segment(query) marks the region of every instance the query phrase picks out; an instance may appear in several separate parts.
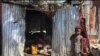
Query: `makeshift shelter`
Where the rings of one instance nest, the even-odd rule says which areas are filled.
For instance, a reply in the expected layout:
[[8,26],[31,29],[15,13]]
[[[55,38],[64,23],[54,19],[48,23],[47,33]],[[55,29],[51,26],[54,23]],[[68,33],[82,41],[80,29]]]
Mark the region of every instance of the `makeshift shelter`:
[[[2,40],[4,41],[2,41],[3,46],[2,53],[3,56],[12,56],[10,55],[15,56],[13,55],[18,56],[21,54],[19,53],[23,53],[23,50],[21,51],[19,51],[20,48],[16,46],[21,46],[21,50],[22,49],[23,49],[22,47],[24,47],[25,39],[25,29],[28,28],[28,27],[24,27],[26,26],[25,17],[26,10],[33,10],[35,13],[36,11],[40,14],[42,14],[39,16],[43,16],[42,15],[50,20],[51,21],[50,23],[48,27],[47,25],[47,28],[51,28],[53,29],[52,30],[50,29],[46,29],[50,31],[54,30],[53,31],[52,34],[53,35],[52,38],[52,47],[53,51],[52,55],[57,56],[65,56],[70,55],[70,39],[69,41],[70,36],[74,33],[74,30],[76,26],[79,26],[81,20],[79,18],[79,10],[77,6],[75,7],[76,6],[71,6],[67,5],[70,7],[62,8],[60,3],[60,6],[57,5],[49,7],[49,9],[44,6],[43,7],[45,8],[42,8],[41,3],[38,5],[37,6],[38,2],[37,1],[35,2],[33,1],[29,2],[31,1],[21,0],[25,2],[20,2],[16,1],[16,2],[12,0],[13,1],[4,0],[2,4],[2,14],[0,9],[0,12],[2,15],[0,15],[1,20],[2,20],[2,34],[1,34],[3,39]],[[91,35],[89,34],[90,30],[88,26],[87,25],[88,23],[89,25],[89,15],[87,14],[91,14],[93,13],[89,13],[90,9],[90,4],[89,6],[90,2],[86,2],[85,6],[84,4],[82,8],[82,13],[83,13],[82,17],[86,18],[86,25],[86,29],[84,28],[83,30],[87,30],[86,37],[92,38],[90,37],[96,38],[98,36],[99,39],[100,31],[96,31],[95,35]],[[26,21],[30,24],[30,25],[27,25],[30,28],[36,28],[34,27],[39,28],[36,26],[40,26],[38,25],[33,24],[32,26],[31,23],[32,25],[32,23],[34,19],[32,17],[32,20],[30,20],[31,22]],[[100,24],[96,24],[99,26],[97,26],[97,30],[100,30],[99,27],[100,29]],[[41,24],[43,27],[44,22],[40,23],[38,24]],[[100,6],[96,4],[96,7],[98,7]],[[92,14],[95,14],[95,9],[94,7],[94,13]],[[99,7],[98,9],[98,16],[99,14]],[[52,22],[53,27],[51,26],[51,22]],[[52,11],[55,13],[54,15],[52,12]],[[97,21],[100,21],[100,20],[97,19]],[[96,19],[95,21],[92,21],[95,23]],[[81,24],[85,24],[85,23],[81,23]],[[81,26],[84,27],[85,25]],[[41,29],[38,30],[42,31]],[[45,4],[45,5],[49,6],[46,4]],[[32,14],[36,15],[34,13]],[[94,32],[90,33],[92,34]],[[0,7],[1,9],[1,4]],[[28,16],[27,18],[28,21]],[[95,24],[93,25],[96,26]],[[10,48],[13,47],[15,48]],[[96,1],[95,3],[97,3]],[[51,5],[50,3],[49,5]],[[88,10],[89,8],[89,12]],[[31,15],[27,15],[29,16]],[[31,27],[29,26],[31,26],[33,27]],[[40,28],[42,28],[41,26]],[[22,45],[21,43],[22,41]],[[44,10],[45,9],[47,10]],[[2,18],[1,17],[2,16]]]

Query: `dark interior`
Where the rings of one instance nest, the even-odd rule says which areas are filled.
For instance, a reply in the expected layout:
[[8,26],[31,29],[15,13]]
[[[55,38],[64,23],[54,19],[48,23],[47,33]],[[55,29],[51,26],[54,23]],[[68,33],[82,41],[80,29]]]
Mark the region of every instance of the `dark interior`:
[[[35,10],[28,10],[26,11],[26,16],[25,19],[26,19],[26,43],[25,43],[25,49],[27,49],[28,46],[30,48],[30,50],[26,51],[26,52],[31,54],[31,46],[32,46],[32,44],[37,44],[37,43],[41,43],[45,45],[45,44],[48,44],[51,45],[51,39],[52,39],[52,21],[51,18],[48,17],[45,13],[39,11],[35,11]],[[35,32],[33,34],[30,33],[32,31],[32,32]],[[39,32],[37,32],[38,30]],[[43,31],[45,31],[44,33]],[[45,32],[46,32],[46,33]]]

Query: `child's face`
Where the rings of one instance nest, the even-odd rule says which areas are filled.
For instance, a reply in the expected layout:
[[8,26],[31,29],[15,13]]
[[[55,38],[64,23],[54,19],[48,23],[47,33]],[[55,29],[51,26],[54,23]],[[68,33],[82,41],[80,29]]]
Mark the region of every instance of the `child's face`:
[[81,29],[78,29],[76,33],[77,34],[81,34]]

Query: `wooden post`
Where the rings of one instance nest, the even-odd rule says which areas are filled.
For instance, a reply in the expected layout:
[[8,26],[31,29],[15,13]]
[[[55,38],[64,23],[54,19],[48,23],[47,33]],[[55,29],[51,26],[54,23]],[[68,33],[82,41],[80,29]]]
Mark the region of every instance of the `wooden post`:
[[2,23],[2,1],[0,0],[0,55],[2,55],[2,26],[1,28],[2,24],[1,21]]
[[2,26],[3,40],[3,45],[2,50],[3,48],[2,52],[2,56],[24,56],[23,50],[24,50],[25,36],[25,20],[24,22],[25,18],[24,20],[25,16],[25,9],[23,7],[16,5],[11,4],[7,4],[3,3],[2,6]]
[[52,56],[70,56],[70,46],[71,48],[70,43],[70,37],[74,32],[75,27],[78,26],[79,26],[79,10],[75,7],[67,7],[69,8],[60,9],[57,11],[53,19],[53,31],[52,46],[53,49]]
[[99,23],[98,27],[99,25],[98,29],[99,29],[98,33],[98,37],[100,40],[100,7],[98,7],[98,18],[99,22],[98,25]]

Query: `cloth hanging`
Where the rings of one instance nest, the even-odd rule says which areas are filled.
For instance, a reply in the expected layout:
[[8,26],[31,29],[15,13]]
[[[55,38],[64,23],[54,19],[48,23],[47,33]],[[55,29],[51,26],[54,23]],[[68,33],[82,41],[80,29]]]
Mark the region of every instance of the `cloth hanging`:
[[80,24],[82,31],[83,40],[81,41],[83,41],[82,44],[81,49],[82,47],[82,52],[85,53],[87,54],[85,55],[83,53],[83,56],[86,56],[88,55],[87,49],[89,49],[89,40],[86,29],[86,22],[84,17],[83,16],[83,12],[81,8],[80,15]]

